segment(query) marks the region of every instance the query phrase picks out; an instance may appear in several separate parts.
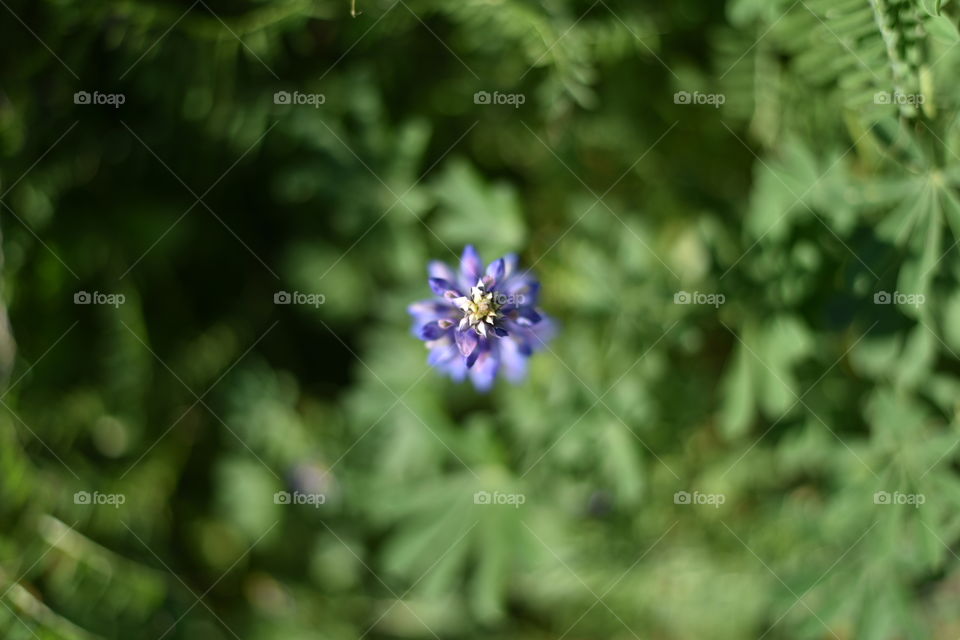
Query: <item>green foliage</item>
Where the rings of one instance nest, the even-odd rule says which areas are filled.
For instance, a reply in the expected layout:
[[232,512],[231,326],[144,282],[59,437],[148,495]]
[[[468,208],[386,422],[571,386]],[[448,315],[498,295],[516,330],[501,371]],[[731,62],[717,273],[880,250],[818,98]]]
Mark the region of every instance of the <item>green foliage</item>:
[[[0,637],[83,640],[114,638],[719,638],[954,639],[958,634],[960,318],[960,169],[957,0],[733,0],[717,3],[358,0],[354,19],[349,2],[87,3],[45,0],[1,7],[0,176],[4,315],[0,331]],[[557,337],[532,359],[527,381],[482,395],[438,376],[410,331],[406,305],[429,295],[424,270],[430,259],[453,261],[468,242],[489,259],[514,251],[543,281],[543,308],[560,323]],[[82,91],[124,95],[122,106],[75,103]],[[78,291],[125,296],[117,305],[73,303]],[[323,296],[314,304],[275,304],[279,291]],[[476,93],[522,94],[523,104],[483,104]],[[323,94],[322,104],[283,103],[275,93]]]

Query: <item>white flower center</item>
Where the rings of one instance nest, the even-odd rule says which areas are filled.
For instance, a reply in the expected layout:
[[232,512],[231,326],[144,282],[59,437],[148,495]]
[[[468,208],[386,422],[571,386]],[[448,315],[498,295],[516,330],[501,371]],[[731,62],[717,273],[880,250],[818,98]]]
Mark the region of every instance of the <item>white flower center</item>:
[[470,296],[463,296],[452,299],[454,303],[462,310],[464,315],[458,327],[463,330],[471,326],[482,338],[487,336],[487,325],[494,325],[495,320],[502,316],[498,310],[500,306],[496,300],[493,292],[486,291],[485,285],[482,280],[478,280],[477,285],[471,288]]

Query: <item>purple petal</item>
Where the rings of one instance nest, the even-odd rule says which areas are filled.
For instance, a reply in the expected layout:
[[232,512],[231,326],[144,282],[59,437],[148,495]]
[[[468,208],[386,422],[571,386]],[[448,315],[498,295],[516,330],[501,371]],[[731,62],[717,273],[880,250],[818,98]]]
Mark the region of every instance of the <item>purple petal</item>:
[[524,356],[527,357],[531,356],[533,352],[533,347],[530,341],[526,340],[515,340],[518,348],[518,352]]
[[503,258],[505,265],[505,270],[504,277],[508,277],[515,273],[519,263],[519,259],[518,255],[514,253],[506,254]]
[[443,317],[450,317],[454,316],[456,311],[452,305],[442,301],[430,300],[416,302],[411,304],[407,308],[408,313],[416,319],[424,322],[437,319]]
[[456,342],[461,354],[466,357],[472,354],[477,348],[479,343],[479,339],[475,332],[472,329],[468,329],[464,331],[458,330],[454,332]]
[[476,285],[477,281],[481,278],[483,270],[483,264],[475,248],[471,245],[467,245],[462,255],[460,267],[461,277],[460,282],[463,287],[470,287]]
[[464,360],[456,346],[452,342],[447,344],[435,347],[430,352],[428,359],[428,364],[447,374],[456,381],[461,381],[467,376],[467,369],[465,365]]
[[509,335],[508,331],[504,329],[501,327],[494,327],[494,331],[497,336],[502,337],[506,337]]
[[477,346],[471,354],[466,359],[466,365],[468,369],[472,368],[478,360],[483,361],[485,357],[493,351],[495,347],[488,339],[480,338]]
[[452,290],[456,290],[456,287],[454,283],[443,278],[431,277],[429,281],[430,286],[434,293],[443,297],[446,291]]
[[515,345],[518,351],[523,355],[528,356],[532,354],[534,346],[532,343],[537,342],[536,336],[530,327],[523,326],[512,320],[506,320],[505,324],[510,334],[507,340]]
[[516,275],[511,277],[506,278],[497,288],[499,292],[507,296],[507,302],[516,306],[533,305],[537,305],[540,285],[535,279],[521,275]]
[[480,356],[470,370],[469,375],[475,387],[478,391],[485,392],[490,390],[494,383],[499,367],[500,362],[499,355],[496,351],[487,351]]
[[445,344],[441,343],[430,350],[428,357],[428,364],[432,366],[439,366],[445,363],[452,358],[460,359],[459,351],[452,342],[446,342]]
[[467,369],[471,369],[481,354],[481,351],[477,348],[471,355],[466,358],[465,364]]
[[529,331],[535,338],[537,348],[545,346],[545,343],[553,338],[557,330],[557,326],[551,318],[545,315],[541,315],[541,320],[534,326],[529,328]]
[[500,258],[489,265],[486,270],[486,277],[484,278],[485,282],[488,282],[488,287],[496,286],[497,283],[503,279],[505,271],[505,262],[503,258]]
[[522,354],[529,355],[536,349],[544,348],[547,342],[554,336],[556,329],[554,322],[548,316],[541,316],[540,322],[533,326],[523,325],[508,318],[504,323],[511,334],[509,340],[515,341]]
[[435,278],[440,278],[452,282],[456,282],[456,273],[449,265],[442,261],[434,260],[429,263],[428,268],[428,276]]
[[445,365],[443,369],[454,381],[461,382],[466,379],[469,372],[462,358],[456,358]]
[[517,343],[512,340],[505,340],[500,342],[500,357],[503,367],[505,375],[510,382],[517,383],[521,381],[525,378],[527,372],[528,358],[529,354],[525,355],[521,352]]
[[424,340],[436,340],[443,336],[448,330],[441,328],[437,322],[432,322],[425,325],[420,328],[419,337]]
[[522,307],[517,310],[517,316],[518,314],[517,322],[522,325],[527,326],[535,325],[540,322],[542,318],[538,312],[532,307]]
[[447,322],[453,323],[460,315],[458,311],[450,304],[442,301],[432,300],[414,303],[408,306],[408,311],[413,318],[412,329],[413,335],[421,339],[427,339],[422,337],[421,332],[424,326],[438,321],[446,323]]

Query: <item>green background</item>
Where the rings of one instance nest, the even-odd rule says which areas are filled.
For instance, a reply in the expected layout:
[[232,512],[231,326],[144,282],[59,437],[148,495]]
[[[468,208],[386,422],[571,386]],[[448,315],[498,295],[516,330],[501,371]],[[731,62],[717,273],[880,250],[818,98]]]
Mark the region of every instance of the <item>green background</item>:
[[[957,5],[956,0],[732,0],[726,3],[607,0],[358,0],[354,18],[348,1],[109,2],[1,0],[0,30],[0,223],[7,327],[0,336],[0,638],[392,639],[396,638],[639,639],[952,639],[960,636],[960,483],[958,477],[960,158]],[[455,259],[470,242],[489,260],[513,250],[543,281],[542,307],[561,327],[551,346],[534,356],[528,381],[480,394],[427,368],[425,346],[411,334],[406,304],[427,297],[426,263]],[[279,291],[323,295],[323,305],[273,304]],[[276,503],[278,490],[323,496],[323,505]],[[124,296],[122,304],[75,304],[79,292]],[[476,92],[521,95],[523,104],[483,104]],[[276,92],[322,97],[322,104],[276,104]],[[478,491],[509,498],[520,505],[474,503]],[[718,304],[682,304],[683,293],[713,296]],[[116,93],[121,105],[93,103]]]

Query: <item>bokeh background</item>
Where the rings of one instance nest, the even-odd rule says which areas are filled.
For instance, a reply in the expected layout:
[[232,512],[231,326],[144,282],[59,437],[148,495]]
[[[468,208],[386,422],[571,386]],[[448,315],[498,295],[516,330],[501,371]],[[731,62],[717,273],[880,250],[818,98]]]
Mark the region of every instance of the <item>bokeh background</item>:
[[[960,388],[960,226],[956,0],[742,0],[670,3],[620,0],[408,0],[146,1],[0,0],[0,220],[6,325],[0,339],[0,637],[7,639],[397,639],[951,639],[960,636],[960,497],[957,405]],[[542,308],[560,322],[558,337],[534,357],[528,381],[481,394],[430,371],[423,344],[411,335],[406,304],[429,296],[425,265],[433,258],[453,262],[469,242],[489,260],[514,250],[543,282]],[[297,293],[303,304],[275,304],[280,292]]]

